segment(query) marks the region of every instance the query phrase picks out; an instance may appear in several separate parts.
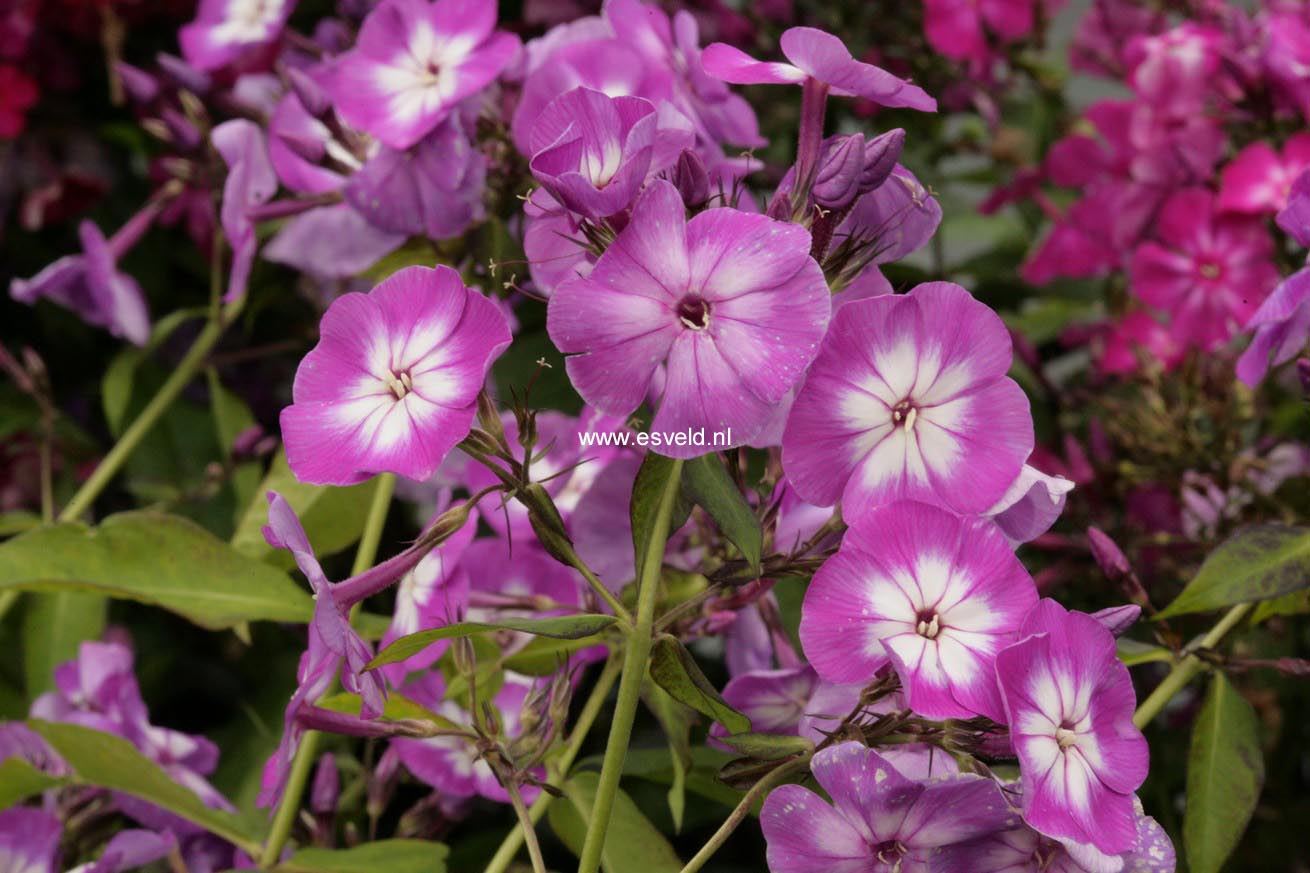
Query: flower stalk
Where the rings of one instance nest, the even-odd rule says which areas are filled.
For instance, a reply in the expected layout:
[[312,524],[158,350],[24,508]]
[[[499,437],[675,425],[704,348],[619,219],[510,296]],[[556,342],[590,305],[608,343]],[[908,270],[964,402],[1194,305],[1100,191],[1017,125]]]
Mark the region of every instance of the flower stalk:
[[[1168,703],[1180,691],[1205,668],[1206,662],[1194,652],[1177,661],[1165,678],[1137,709],[1133,718],[1134,724],[1140,729],[1145,727]],[[1210,649],[1217,645],[1252,609],[1253,603],[1242,603],[1232,607],[1223,617],[1202,639],[1197,648]]]

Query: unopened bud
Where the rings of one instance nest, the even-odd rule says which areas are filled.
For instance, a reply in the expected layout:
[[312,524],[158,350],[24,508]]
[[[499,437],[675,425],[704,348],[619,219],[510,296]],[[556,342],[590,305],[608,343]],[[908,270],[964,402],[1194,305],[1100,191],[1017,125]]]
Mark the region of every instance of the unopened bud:
[[281,143],[299,157],[312,164],[318,164],[323,161],[326,156],[326,146],[321,138],[307,134],[290,131],[279,131],[275,134]]
[[1087,533],[1090,549],[1094,559],[1106,577],[1112,581],[1117,581],[1131,573],[1131,566],[1126,556],[1115,542],[1107,535],[1096,527],[1089,527]]
[[313,812],[320,815],[328,815],[335,811],[340,792],[340,779],[334,756],[330,753],[324,753],[319,760],[311,788],[310,807]]
[[466,452],[477,457],[498,457],[501,453],[500,443],[492,436],[479,428],[473,428],[460,445]]
[[863,194],[880,187],[886,180],[894,169],[903,149],[906,135],[904,130],[897,128],[866,141],[864,151],[864,164],[859,183],[859,193]]
[[428,528],[419,540],[426,545],[436,546],[444,542],[463,527],[467,523],[471,513],[469,502],[461,502],[444,511]]
[[161,112],[161,118],[171,134],[171,141],[183,150],[190,151],[198,147],[203,141],[203,136],[192,121],[185,115],[169,107],[164,107]]
[[332,108],[330,99],[316,81],[303,71],[295,68],[289,68],[286,73],[288,81],[297,98],[308,113],[316,118],[322,117]]
[[159,53],[156,58],[161,71],[166,75],[179,87],[200,94],[206,93],[211,88],[211,80],[209,76],[193,67],[180,58],[164,53]]
[[518,432],[518,444],[531,453],[539,438],[535,411],[525,410],[520,414],[516,412]]
[[472,641],[467,637],[461,637],[454,640],[451,645],[451,653],[452,661],[459,674],[470,680],[475,675],[477,667],[476,653]]
[[122,61],[115,61],[114,69],[128,96],[135,102],[144,104],[154,101],[160,92],[159,84],[154,76],[139,68]]
[[477,395],[477,419],[479,427],[499,443],[504,441],[505,435],[502,418],[488,392],[484,390]]
[[710,188],[709,177],[703,161],[693,150],[684,150],[680,155],[677,162],[671,172],[671,180],[686,206],[692,208],[702,205],[710,198]]
[[841,210],[850,205],[859,193],[859,184],[864,164],[864,137],[860,134],[833,138],[818,165],[812,192],[814,202],[827,209]]

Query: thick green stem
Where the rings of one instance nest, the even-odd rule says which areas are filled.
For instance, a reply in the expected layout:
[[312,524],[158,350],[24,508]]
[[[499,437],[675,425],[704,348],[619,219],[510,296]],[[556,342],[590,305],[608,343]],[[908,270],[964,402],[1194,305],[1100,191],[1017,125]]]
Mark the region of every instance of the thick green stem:
[[[320,731],[308,730],[302,737],[296,752],[285,790],[277,808],[259,861],[260,867],[266,869],[276,864],[287,841],[300,808],[300,802],[312,768],[317,758],[321,737]],[[378,475],[375,491],[356,552],[351,575],[358,575],[371,567],[375,561],[383,529],[394,491],[396,480],[394,474],[385,473]]]
[[[559,757],[547,764],[555,777],[561,778],[568,773],[599,714],[609,693],[618,677],[622,662],[613,656],[606,664],[598,678],[571,731],[568,742]],[[525,836],[522,828],[514,828],[508,833],[483,873],[503,873],[513,861],[518,851],[523,845]],[[542,791],[527,811],[529,820],[535,825],[544,815],[553,799],[549,793]]]
[[[1166,677],[1137,709],[1133,719],[1135,725],[1140,729],[1145,727],[1164,707],[1168,702],[1205,668],[1205,662],[1194,654],[1188,654],[1176,663]],[[1199,647],[1205,649],[1213,648],[1240,622],[1253,607],[1252,603],[1243,603],[1232,607],[1214,627],[1202,638]]]
[[58,516],[58,521],[65,522],[80,518],[127,461],[141,442],[203,366],[207,357],[241,307],[241,301],[237,301],[208,321],[185,356],[140,414],[131,424]]
[[750,788],[729,816],[710,839],[684,867],[681,873],[693,873],[700,870],[721,847],[748,815],[756,803],[775,787],[808,764],[810,755],[792,761],[777,767]]
[[657,507],[650,538],[646,544],[638,586],[637,610],[633,632],[628,636],[617,701],[579,867],[579,873],[598,873],[606,835],[625,760],[643,681],[647,670],[652,641],[654,615],[666,542],[681,478],[683,460],[677,459],[671,465]]

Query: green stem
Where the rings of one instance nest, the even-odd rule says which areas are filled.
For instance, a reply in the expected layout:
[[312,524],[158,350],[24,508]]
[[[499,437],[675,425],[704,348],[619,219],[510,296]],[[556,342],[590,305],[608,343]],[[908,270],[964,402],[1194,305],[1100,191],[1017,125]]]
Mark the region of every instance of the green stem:
[[[1137,709],[1132,720],[1139,729],[1144,728],[1164,707],[1168,702],[1205,668],[1205,662],[1194,654],[1188,654],[1176,663],[1166,677]],[[1246,615],[1253,607],[1253,603],[1243,603],[1232,607],[1214,627],[1200,641],[1199,648],[1210,649],[1216,646]]]
[[131,424],[58,516],[60,523],[79,519],[123,466],[141,442],[202,367],[208,355],[241,307],[243,301],[237,301],[210,319],[189,350],[151,400]]
[[[276,810],[259,862],[260,867],[266,869],[276,864],[287,841],[300,808],[300,803],[311,770],[316,760],[321,739],[321,732],[310,730],[305,732],[297,749],[284,793]],[[396,483],[395,474],[383,473],[378,476],[376,487],[354,559],[352,575],[356,575],[370,568],[374,563]]]
[[807,755],[777,767],[750,788],[729,816],[710,839],[684,867],[680,873],[693,873],[700,870],[721,847],[752,810],[757,801],[796,771],[805,768],[811,756]]
[[[576,759],[610,692],[619,675],[622,661],[612,656],[607,662],[580,713],[562,753],[549,764],[551,770],[559,777],[565,776]],[[524,842],[524,831],[517,827],[508,833],[483,873],[503,873],[513,861]],[[529,820],[535,825],[544,815],[553,799],[549,793],[543,791],[528,809]]]
[[511,782],[506,786],[511,802],[520,823],[518,831],[522,833],[526,842],[534,873],[547,873],[547,869],[544,861],[534,827],[534,823],[529,816],[529,812],[525,806],[517,785]]
[[638,596],[635,626],[627,641],[617,701],[601,769],[593,808],[580,860],[579,873],[598,873],[606,835],[623,768],[642,685],[647,669],[652,642],[653,624],[663,558],[674,506],[679,488],[683,463],[682,459],[675,459],[670,467],[657,507],[650,538],[647,542],[638,585]]

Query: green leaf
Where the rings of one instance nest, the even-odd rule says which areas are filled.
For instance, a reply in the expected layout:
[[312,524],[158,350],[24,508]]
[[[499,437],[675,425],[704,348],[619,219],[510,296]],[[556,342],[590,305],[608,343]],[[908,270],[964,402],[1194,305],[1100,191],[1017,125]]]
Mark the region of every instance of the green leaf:
[[710,453],[686,462],[683,469],[682,486],[687,497],[706,511],[726,536],[738,549],[758,576],[763,544],[763,535],[759,520],[739,490],[717,453]]
[[[666,483],[671,476],[675,461],[650,451],[643,459],[634,483],[630,506],[631,525],[633,534],[636,575],[640,580],[646,547],[654,532],[654,523],[660,498]],[[670,522],[669,535],[683,526],[690,512],[691,504],[680,491],[675,501]]]
[[468,636],[491,631],[508,630],[523,632],[538,636],[570,640],[593,636],[616,622],[616,617],[596,614],[583,614],[536,619],[504,618],[496,622],[461,622],[404,636],[394,641],[366,666],[370,669],[405,660],[439,641]]
[[1302,614],[1310,612],[1310,589],[1294,592],[1259,603],[1253,611],[1250,619],[1251,625],[1257,625],[1274,616],[1285,616]]
[[150,802],[234,843],[252,855],[257,853],[259,836],[243,821],[232,813],[207,807],[194,792],[171,779],[161,767],[143,756],[126,740],[121,737],[73,724],[31,720],[28,725],[45,739],[73,770],[72,782],[117,790]]
[[271,547],[263,537],[262,528],[267,524],[268,504],[265,492],[275,491],[285,498],[296,512],[317,554],[323,556],[335,554],[359,540],[377,481],[376,477],[358,485],[347,487],[316,486],[299,482],[290,471],[284,452],[278,453],[240,520],[231,542],[236,550],[245,555],[288,570],[294,566],[294,560],[288,551]]
[[127,423],[125,419],[132,399],[137,369],[162,342],[187,320],[204,315],[204,309],[181,309],[173,312],[156,322],[147,345],[141,348],[128,348],[117,354],[106,369],[101,382],[102,403],[111,434],[118,437]]
[[[607,873],[679,873],[683,866],[669,842],[644,815],[628,795],[620,789],[616,795],[601,860],[602,868]],[[562,786],[565,798],[549,805],[547,815],[551,828],[575,855],[580,855],[593,807],[599,775],[594,772],[579,772]]]
[[30,530],[42,524],[41,516],[34,512],[23,510],[16,510],[10,512],[0,513],[0,537],[7,537]]
[[681,831],[685,810],[686,785],[687,775],[692,765],[692,751],[690,741],[691,728],[696,719],[693,710],[675,700],[654,682],[644,682],[641,691],[643,701],[659,723],[665,734],[669,749],[672,778],[667,798],[676,833]]
[[89,592],[138,601],[168,609],[207,629],[220,629],[255,620],[307,622],[312,610],[312,599],[284,573],[242,555],[198,525],[180,517],[154,512],[130,512],[111,516],[96,528],[77,523],[65,523],[38,529],[0,544],[0,589],[69,592]]
[[1117,640],[1117,653],[1119,658],[1125,665],[1130,667],[1153,662],[1171,662],[1174,658],[1173,654],[1168,648],[1123,637]]
[[1214,610],[1235,604],[1269,599],[1310,587],[1310,529],[1279,524],[1266,524],[1243,529],[1220,545],[1208,556],[1195,577],[1172,603],[1158,614],[1158,619],[1183,614]]
[[750,732],[751,727],[749,719],[729,705],[704,675],[690,653],[680,642],[667,635],[656,640],[652,648],[650,666],[651,679],[675,699],[720,723],[733,734]]
[[49,775],[35,768],[24,759],[17,757],[12,757],[0,762],[0,809],[5,809],[27,798],[65,783],[62,778]]
[[597,636],[592,636],[575,639],[565,639],[540,636],[533,639],[520,650],[502,659],[502,664],[505,669],[518,673],[531,676],[545,676],[553,674],[565,660],[578,652],[604,643],[604,638]]
[[[685,778],[687,791],[728,808],[736,807],[743,793],[727,786],[718,779],[718,771],[732,758],[727,753],[704,746],[692,748],[692,765]],[[625,759],[624,775],[643,779],[671,786],[675,778],[673,761],[665,750],[653,748],[630,749]],[[580,766],[601,766],[600,756],[581,762]]]
[[[54,671],[57,666],[76,657],[81,643],[100,638],[104,631],[107,615],[107,600],[99,595],[69,592],[33,594],[25,598],[22,629],[25,688],[30,699],[54,687]],[[19,541],[21,537],[0,545],[0,590],[9,579],[7,565],[3,557],[10,546]]]
[[756,760],[773,761],[812,751],[814,747],[813,742],[804,737],[761,733],[743,733],[719,737],[718,741]]
[[287,860],[273,869],[290,873],[394,873],[446,873],[449,848],[441,843],[409,839],[391,839],[366,843],[347,849],[304,848],[297,851]]
[[[461,730],[463,726],[458,725],[449,719],[400,694],[393,692],[388,695],[381,718],[394,721],[403,720],[411,720],[432,722],[446,729]],[[362,707],[361,698],[355,693],[341,692],[319,700],[315,705],[323,709],[358,716]]]
[[1188,763],[1183,837],[1188,864],[1193,873],[1217,873],[1237,844],[1255,809],[1264,780],[1264,763],[1259,742],[1257,717],[1251,705],[1236,690],[1222,672],[1215,671],[1193,730]]

